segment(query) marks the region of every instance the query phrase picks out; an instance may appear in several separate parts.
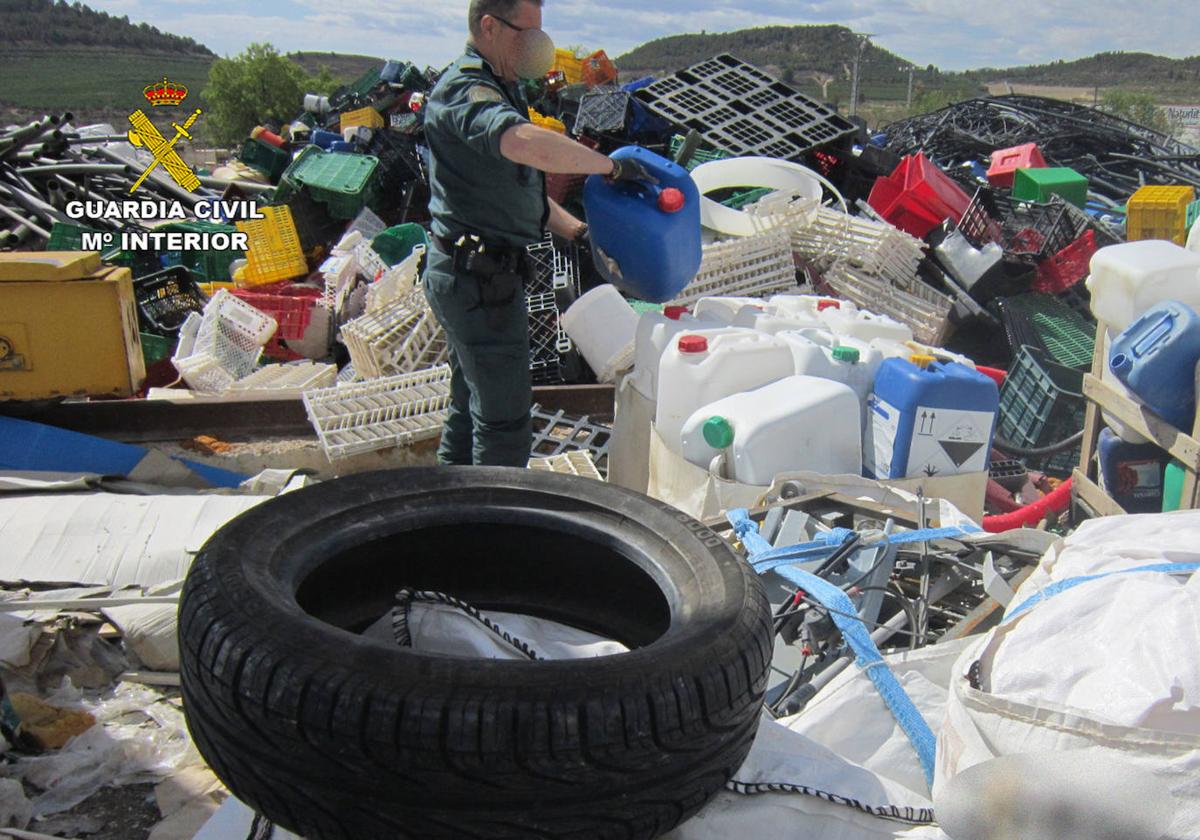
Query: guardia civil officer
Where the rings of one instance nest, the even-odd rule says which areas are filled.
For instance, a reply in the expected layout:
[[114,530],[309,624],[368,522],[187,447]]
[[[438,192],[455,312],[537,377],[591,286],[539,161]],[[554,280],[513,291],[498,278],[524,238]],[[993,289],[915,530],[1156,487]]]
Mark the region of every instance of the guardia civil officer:
[[451,402],[437,457],[442,464],[526,466],[531,446],[529,347],[528,324],[523,285],[533,269],[524,247],[542,239],[545,229],[572,240],[584,237],[587,226],[546,196],[544,173],[601,174],[617,180],[650,180],[647,172],[634,160],[615,162],[558,133],[533,125],[519,80],[541,78],[553,65],[554,45],[542,28],[542,0],[471,0],[468,15],[470,35],[465,53],[445,72],[427,99],[424,131],[429,149],[433,244],[424,281],[427,298],[448,339],[451,370]]

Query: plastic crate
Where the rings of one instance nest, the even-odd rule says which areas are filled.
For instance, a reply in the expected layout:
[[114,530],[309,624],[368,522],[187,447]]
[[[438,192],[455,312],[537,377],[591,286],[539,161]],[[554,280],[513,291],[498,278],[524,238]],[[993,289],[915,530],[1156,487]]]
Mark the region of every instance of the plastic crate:
[[[689,160],[684,166],[690,172],[700,165],[716,160],[722,160],[731,157],[728,153],[719,150],[707,149],[696,149]],[[686,139],[679,135],[673,135],[668,146],[669,158],[674,161]]]
[[232,384],[228,390],[243,395],[258,393],[267,394],[274,398],[291,397],[300,397],[304,391],[335,386],[338,371],[335,365],[310,362],[303,362],[295,364],[275,364],[264,366],[248,376]]
[[300,190],[289,196],[280,206],[287,206],[291,214],[302,251],[307,254],[339,237],[342,233],[345,221],[332,218],[326,206],[314,200],[306,190]]
[[[997,434],[1001,439],[1026,449],[1042,448],[1066,439],[1083,429],[1086,404],[1082,392],[1083,371],[1056,364],[1037,348],[1021,347],[1001,390]],[[1029,457],[1022,459],[1028,467],[1061,476],[1069,475],[1078,464],[1081,446],[1077,446],[1051,456]]]
[[419,224],[407,223],[388,228],[380,232],[372,238],[371,246],[389,266],[395,266],[405,261],[416,247],[421,246],[427,251],[430,246],[429,233]]
[[277,325],[273,319],[224,290],[220,290],[205,306],[203,314],[190,313],[179,330],[179,339],[172,361],[190,387],[201,392],[220,393],[255,370],[263,347],[274,335]]
[[706,296],[750,296],[788,289],[796,286],[796,269],[788,230],[781,227],[750,236],[704,246],[701,264],[698,274],[669,305],[688,305]]
[[340,115],[339,132],[344,134],[347,129],[360,126],[372,129],[379,129],[384,127],[385,123],[383,118],[374,107],[365,107],[356,110],[345,112]]
[[991,162],[987,172],[988,182],[994,186],[1011,189],[1016,170],[1023,168],[1038,168],[1045,167],[1046,163],[1036,143],[1029,143],[1018,146],[994,151],[991,156]]
[[1012,190],[1012,195],[1015,199],[1038,202],[1046,202],[1056,195],[1078,207],[1084,207],[1087,201],[1088,179],[1080,173],[1068,167],[1016,169],[1014,176]]
[[287,177],[308,188],[313,198],[327,206],[331,215],[339,219],[353,219],[364,206],[372,203],[377,199],[378,181],[374,176],[380,161],[374,156],[340,152],[319,152],[315,154],[309,153],[299,156],[287,173]]
[[602,87],[590,91],[582,97],[573,127],[574,133],[578,134],[585,131],[619,133],[625,130],[629,113],[630,93],[617,88]]
[[1190,229],[1200,220],[1200,200],[1196,200],[1189,204],[1187,212],[1186,226],[1190,232]]
[[918,342],[935,347],[943,345],[950,329],[950,315],[954,305],[951,299],[918,279],[913,279],[907,284],[897,284],[854,267],[838,263],[824,274],[825,282],[835,295],[851,301],[863,309],[886,315],[908,326]]
[[574,51],[558,48],[555,52],[555,60],[550,74],[562,73],[567,84],[578,84],[583,82],[584,60],[575,57]]
[[1032,346],[1045,352],[1054,363],[1080,370],[1089,370],[1092,364],[1095,346],[1095,323],[1058,298],[1044,293],[1031,293],[1005,298],[998,304],[1009,342],[1015,353],[1023,346]]
[[570,475],[601,481],[605,480],[597,468],[590,453],[585,450],[577,450],[554,456],[531,458],[527,465],[529,469]]
[[190,312],[202,312],[207,302],[188,269],[178,266],[139,278],[134,283],[134,293],[138,308],[142,331],[164,336],[175,336]]
[[104,230],[76,224],[59,222],[55,221],[50,231],[50,237],[46,246],[47,251],[76,251],[83,250],[82,245],[83,235],[87,233],[104,234]]
[[722,54],[659,80],[634,92],[634,96],[656,115],[676,125],[694,127],[711,147],[723,150],[733,155],[759,155],[800,162],[806,152],[856,134],[857,127],[827,106],[802,94],[759,69],[728,54]]
[[862,216],[849,216],[834,209],[822,207],[813,214],[806,214],[792,227],[791,242],[793,252],[819,268],[827,268],[834,259],[856,267],[867,273],[900,283],[908,284],[912,282],[924,257],[924,243],[889,224]]
[[590,87],[600,86],[615,83],[618,78],[618,70],[603,50],[599,50],[582,60],[582,81]]
[[144,363],[147,369],[157,363],[169,358],[174,350],[176,343],[175,337],[171,337],[143,332],[139,334]]
[[427,303],[423,290],[418,287],[379,310],[349,321],[341,327],[341,338],[359,375],[365,379],[377,378],[409,373],[446,362],[448,350],[443,330]]
[[259,287],[253,290],[239,289],[232,292],[234,296],[274,319],[278,326],[274,335],[264,346],[263,354],[273,358],[291,359],[299,357],[282,342],[302,340],[312,320],[314,307],[320,305],[323,297],[322,290],[290,283],[276,286]]
[[1062,250],[1046,258],[1038,265],[1036,277],[1031,287],[1035,291],[1039,291],[1053,294],[1060,293],[1074,286],[1088,275],[1091,259],[1098,249],[1094,232],[1088,229],[1079,238]]
[[528,108],[527,111],[530,121],[536,125],[556,132],[562,134],[566,134],[566,127],[564,123],[557,118],[545,116],[538,112],[532,108]]
[[425,247],[417,244],[408,256],[401,262],[389,268],[367,287],[365,306],[366,313],[378,312],[396,300],[410,293],[417,285],[420,275],[420,267],[425,254]]
[[259,208],[264,218],[236,222],[237,229],[247,234],[249,246],[246,256],[247,264],[239,285],[250,287],[264,285],[305,275],[309,269],[292,216],[290,208],[285,205]]
[[450,402],[450,367],[442,365],[431,369],[359,383],[344,384],[305,392],[303,398],[307,413],[328,458],[335,459],[433,438],[439,434]]
[[1195,189],[1190,186],[1141,186],[1128,201],[1126,224],[1128,241],[1159,239],[1171,241],[1180,246],[1186,245],[1189,228],[1187,219],[1189,207],[1195,199]]
[[[197,282],[226,282],[230,280],[230,267],[233,262],[246,256],[243,251],[235,250],[186,250],[179,252],[181,264],[189,270]],[[215,233],[233,234],[238,230],[236,226],[200,220],[187,222],[175,222],[161,226],[161,230],[174,232]]]
[[257,138],[249,138],[245,142],[239,155],[239,160],[264,175],[274,183],[286,170],[291,162],[291,155],[285,150]]

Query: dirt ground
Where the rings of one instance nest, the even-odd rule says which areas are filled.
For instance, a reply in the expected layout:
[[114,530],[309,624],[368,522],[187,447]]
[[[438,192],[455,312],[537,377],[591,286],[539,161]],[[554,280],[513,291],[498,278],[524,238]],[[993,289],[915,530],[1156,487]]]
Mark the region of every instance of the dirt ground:
[[71,810],[29,826],[30,830],[53,836],[76,837],[88,840],[146,840],[154,826],[162,820],[154,795],[155,784],[139,784],[120,787],[106,787]]

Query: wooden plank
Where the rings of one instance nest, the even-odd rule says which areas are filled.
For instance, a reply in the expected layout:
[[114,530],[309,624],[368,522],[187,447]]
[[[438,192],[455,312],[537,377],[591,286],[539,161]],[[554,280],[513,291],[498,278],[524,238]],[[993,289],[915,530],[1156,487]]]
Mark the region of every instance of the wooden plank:
[[[1086,403],[1084,434],[1081,446],[1079,469],[1088,476],[1093,475],[1092,468],[1093,461],[1101,428],[1100,408],[1091,400]],[[1106,327],[1103,323],[1098,323],[1092,367],[1092,375],[1100,377],[1105,363]]]
[[[1200,484],[1197,479],[1197,473],[1193,470],[1187,470],[1185,475],[1180,498],[1180,508],[1196,509]],[[1192,431],[1192,438],[1200,439],[1200,410],[1197,410],[1194,416],[1194,421]],[[1194,372],[1194,384],[1200,383],[1200,367]]]
[[[829,491],[811,493],[797,497],[780,501],[769,505],[752,509],[748,511],[751,520],[761,522],[769,511],[778,508],[799,510],[815,501],[827,499],[835,494]],[[709,529],[719,533],[728,530],[732,527],[724,515],[719,515],[705,520],[701,523]]]
[[1078,469],[1073,473],[1072,492],[1073,496],[1087,504],[1098,516],[1114,516],[1125,515],[1125,511],[1094,482]]
[[[997,624],[1003,615],[1005,607],[989,595],[985,600],[972,610],[957,624],[951,628],[938,640],[939,644],[989,630]],[[1007,582],[1015,592],[1030,576],[1036,567],[1031,565],[1020,570]]]
[[1148,409],[1124,397],[1110,386],[1091,374],[1085,374],[1083,382],[1084,395],[1127,425],[1167,451],[1193,473],[1200,471],[1200,443],[1195,438],[1176,429],[1159,418]]

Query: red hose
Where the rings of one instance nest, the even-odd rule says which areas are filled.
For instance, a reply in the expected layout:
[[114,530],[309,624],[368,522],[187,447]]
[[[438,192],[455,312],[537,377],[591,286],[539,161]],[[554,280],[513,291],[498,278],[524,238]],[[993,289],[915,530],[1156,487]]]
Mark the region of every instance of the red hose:
[[985,531],[992,533],[999,533],[1035,524],[1051,512],[1061,512],[1069,506],[1071,498],[1072,479],[1068,479],[1053,491],[1041,499],[1013,512],[1000,515],[984,517],[982,525]]

